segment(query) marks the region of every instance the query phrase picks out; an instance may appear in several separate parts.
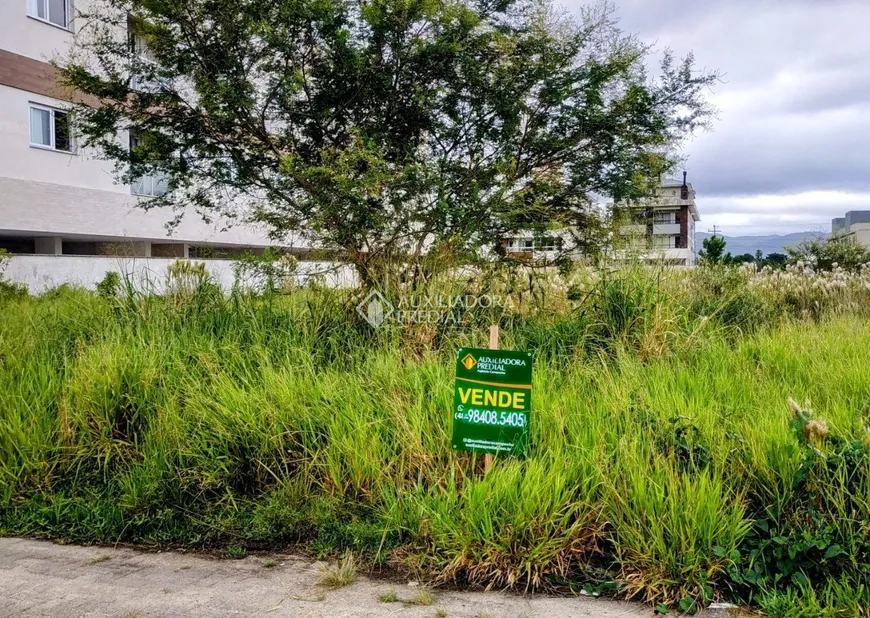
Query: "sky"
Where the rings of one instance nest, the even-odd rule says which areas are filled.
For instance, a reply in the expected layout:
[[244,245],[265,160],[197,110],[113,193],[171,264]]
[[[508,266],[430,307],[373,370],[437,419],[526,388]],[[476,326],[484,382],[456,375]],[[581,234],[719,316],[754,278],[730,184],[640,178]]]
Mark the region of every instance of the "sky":
[[[696,229],[703,232],[718,226],[725,235],[783,234],[801,231],[830,231],[830,220],[850,210],[870,209],[870,0],[615,0],[621,28],[660,50],[670,47],[678,57],[694,51],[697,68],[719,70],[723,79],[707,95],[718,111],[711,130],[700,134],[683,144],[684,167],[695,190],[701,219]],[[569,10],[585,4],[582,0],[562,0]]]

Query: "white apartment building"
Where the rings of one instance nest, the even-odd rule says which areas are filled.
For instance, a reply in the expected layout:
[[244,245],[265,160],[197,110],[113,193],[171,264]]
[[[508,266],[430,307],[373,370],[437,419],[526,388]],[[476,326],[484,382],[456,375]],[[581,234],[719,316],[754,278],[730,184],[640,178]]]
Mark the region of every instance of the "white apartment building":
[[[613,254],[618,261],[632,257],[679,266],[691,266],[697,262],[695,243],[695,223],[700,220],[696,204],[696,194],[691,184],[686,182],[686,172],[682,181],[670,178],[663,178],[651,197],[620,207],[627,215],[627,222],[619,226]],[[559,230],[542,235],[522,231],[502,240],[502,247],[507,254],[521,259],[538,260],[551,260],[561,254],[564,247],[571,244],[571,235]],[[578,259],[584,257],[579,252],[572,252],[573,258]]]
[[683,179],[663,178],[652,196],[624,207],[627,211],[627,223],[619,228],[619,233],[626,241],[627,251],[632,250],[646,261],[660,261],[668,264],[684,266],[694,265],[697,260],[695,241],[695,225],[700,218],[696,205],[696,193],[691,184],[686,181],[686,172],[683,172]]
[[[65,94],[56,84],[55,72],[49,61],[68,53],[76,28],[74,9],[84,9],[88,0],[1,0],[0,5],[0,247],[14,254],[21,270],[19,256],[51,255],[73,259],[85,256],[122,256],[142,258],[175,258],[231,255],[247,249],[257,253],[271,244],[264,230],[245,225],[226,228],[225,221],[207,225],[197,213],[188,212],[170,235],[165,225],[177,215],[166,208],[147,211],[135,207],[138,200],[166,190],[161,178],[142,178],[131,186],[114,183],[109,162],[100,161],[77,141]],[[75,262],[41,261],[67,273],[76,271]]]
[[863,211],[852,211],[845,213],[845,217],[833,218],[831,237],[843,237],[863,246],[870,247],[870,211],[865,210]]

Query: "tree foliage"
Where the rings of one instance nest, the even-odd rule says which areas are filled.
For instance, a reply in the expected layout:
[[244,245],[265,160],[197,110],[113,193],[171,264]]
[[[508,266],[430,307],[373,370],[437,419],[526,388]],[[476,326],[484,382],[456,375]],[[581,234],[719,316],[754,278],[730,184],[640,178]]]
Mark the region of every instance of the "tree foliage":
[[795,247],[786,247],[789,262],[794,263],[801,261],[819,270],[829,271],[839,266],[847,271],[857,271],[865,264],[870,263],[870,249],[859,244],[849,237],[834,237],[830,238],[815,238],[802,241]]
[[[717,76],[695,72],[691,56],[679,62],[666,52],[656,77],[644,69],[651,50],[617,29],[611,4],[597,4],[570,19],[541,0],[96,0],[70,58],[57,63],[66,83],[101,104],[77,107],[77,125],[85,143],[114,164],[119,180],[128,183],[149,174],[165,176],[169,192],[143,205],[192,207],[205,217],[263,223],[284,244],[302,240],[343,253],[367,280],[380,263],[400,261],[407,264],[434,250],[472,257],[482,248],[498,249],[501,237],[517,229],[588,228],[595,215],[588,196],[594,192],[622,202],[646,195],[651,181],[671,166],[673,147],[707,120],[711,112],[702,95]],[[137,137],[135,149],[127,147],[129,131]]]
[[702,240],[702,249],[699,253],[699,258],[701,262],[715,264],[723,263],[727,264],[731,262],[732,258],[730,252],[725,254],[726,241],[723,237],[715,235]]
[[778,269],[779,270],[784,269],[788,261],[788,255],[776,252],[772,252],[765,257],[761,264],[763,266],[768,266],[774,269]]

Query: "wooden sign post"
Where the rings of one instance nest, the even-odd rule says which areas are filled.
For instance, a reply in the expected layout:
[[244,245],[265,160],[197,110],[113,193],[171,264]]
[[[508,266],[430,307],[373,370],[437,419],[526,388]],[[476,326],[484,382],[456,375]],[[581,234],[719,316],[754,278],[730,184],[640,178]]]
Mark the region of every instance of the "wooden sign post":
[[[496,350],[499,348],[499,325],[491,325],[489,332],[489,349]],[[484,456],[484,472],[486,475],[491,467],[494,459],[494,455],[487,452]]]

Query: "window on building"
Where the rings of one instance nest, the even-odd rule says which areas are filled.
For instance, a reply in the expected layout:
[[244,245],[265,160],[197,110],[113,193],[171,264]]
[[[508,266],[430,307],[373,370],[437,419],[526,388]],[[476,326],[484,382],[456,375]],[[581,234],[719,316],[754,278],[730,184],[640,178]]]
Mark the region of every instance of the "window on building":
[[561,250],[562,242],[562,238],[545,236],[537,238],[512,238],[508,239],[508,251],[516,252],[555,251]]
[[[168,177],[164,174],[153,174],[139,177],[134,180],[131,186],[131,194],[150,197],[160,197],[166,194],[168,190]],[[130,146],[131,150],[135,149],[142,144],[142,138],[134,133],[130,134]]]
[[633,209],[629,214],[629,224],[645,224],[647,221],[647,212],[643,209]]
[[68,28],[70,19],[70,0],[28,0],[28,14],[33,17],[43,20],[64,28]]
[[146,37],[141,31],[144,23],[128,15],[128,41],[132,55],[131,64],[131,89],[139,92],[156,93],[169,88],[169,81],[157,75],[159,67],[149,46]]
[[561,250],[562,243],[561,242],[561,238],[551,237],[546,236],[536,239],[535,244],[535,250],[540,251],[556,251]]
[[675,237],[670,235],[654,235],[653,238],[653,249],[666,249],[675,248]]
[[73,142],[71,134],[69,112],[33,104],[30,107],[30,142],[32,146],[67,152],[73,152]]
[[654,224],[673,224],[675,221],[675,212],[655,212],[653,216],[654,216]]

